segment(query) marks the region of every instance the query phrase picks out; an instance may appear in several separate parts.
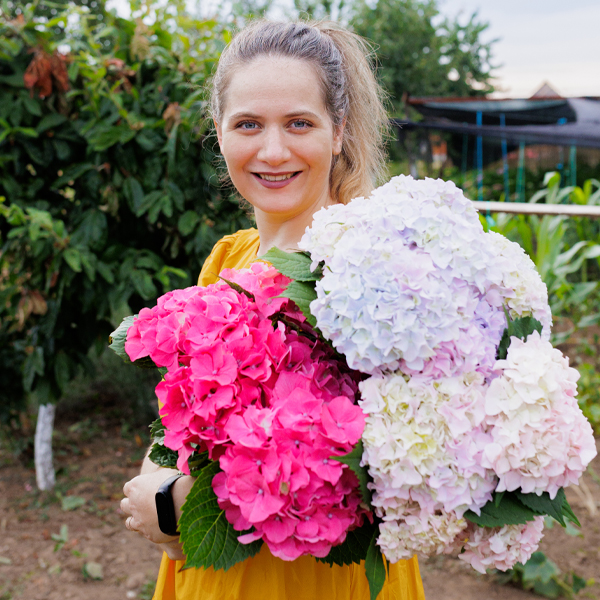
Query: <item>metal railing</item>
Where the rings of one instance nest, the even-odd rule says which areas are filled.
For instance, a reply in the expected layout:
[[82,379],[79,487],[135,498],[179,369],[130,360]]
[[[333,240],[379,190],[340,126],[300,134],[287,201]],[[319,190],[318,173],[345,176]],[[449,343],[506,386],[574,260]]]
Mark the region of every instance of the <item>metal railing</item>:
[[481,212],[522,214],[529,215],[559,215],[595,218],[600,218],[600,206],[590,205],[545,204],[517,202],[477,201],[473,201],[475,208]]

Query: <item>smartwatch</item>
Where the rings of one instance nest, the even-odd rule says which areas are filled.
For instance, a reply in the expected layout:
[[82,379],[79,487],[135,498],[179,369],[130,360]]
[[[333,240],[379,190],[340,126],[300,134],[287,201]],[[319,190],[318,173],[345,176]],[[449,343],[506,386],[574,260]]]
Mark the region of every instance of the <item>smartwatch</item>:
[[159,527],[162,533],[172,536],[176,536],[180,534],[177,530],[177,523],[171,489],[174,484],[184,474],[178,474],[169,478],[162,483],[156,492],[155,499]]

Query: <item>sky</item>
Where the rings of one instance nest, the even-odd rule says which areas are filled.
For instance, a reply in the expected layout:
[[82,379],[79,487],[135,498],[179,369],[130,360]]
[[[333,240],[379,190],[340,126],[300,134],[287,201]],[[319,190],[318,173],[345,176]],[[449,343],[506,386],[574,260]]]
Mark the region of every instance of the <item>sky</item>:
[[[480,20],[490,23],[483,36],[484,40],[500,39],[494,46],[493,63],[499,66],[494,72],[498,91],[494,95],[498,97],[528,98],[546,81],[562,96],[600,96],[600,0],[437,0],[442,13],[451,17],[461,14],[464,19],[477,10]],[[108,7],[115,7],[120,14],[126,15],[126,0],[109,0]]]
[[600,1],[594,0],[438,0],[442,12],[452,17],[462,11],[465,16],[477,10],[481,20],[489,22],[490,26],[484,35],[484,39],[501,38],[494,46],[494,62],[501,66],[495,71],[497,87],[503,89],[494,95],[502,97],[529,97],[546,81],[562,96],[600,95]]

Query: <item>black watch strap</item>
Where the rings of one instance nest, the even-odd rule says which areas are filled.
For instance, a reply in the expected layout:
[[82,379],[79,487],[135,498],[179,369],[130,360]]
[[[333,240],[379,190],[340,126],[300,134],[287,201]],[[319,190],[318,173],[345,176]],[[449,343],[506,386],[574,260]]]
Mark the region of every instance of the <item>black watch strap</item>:
[[167,535],[175,536],[179,535],[177,528],[177,523],[171,489],[173,485],[183,474],[177,474],[164,481],[160,486],[155,496],[155,500],[159,527],[162,532]]

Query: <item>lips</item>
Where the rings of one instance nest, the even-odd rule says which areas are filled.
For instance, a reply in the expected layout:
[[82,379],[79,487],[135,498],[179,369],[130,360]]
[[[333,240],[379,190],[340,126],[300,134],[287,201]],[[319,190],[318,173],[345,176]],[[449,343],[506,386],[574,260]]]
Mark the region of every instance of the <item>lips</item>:
[[261,173],[252,173],[256,180],[264,187],[271,189],[275,189],[285,187],[298,178],[301,172],[301,171],[291,173],[273,174]]

